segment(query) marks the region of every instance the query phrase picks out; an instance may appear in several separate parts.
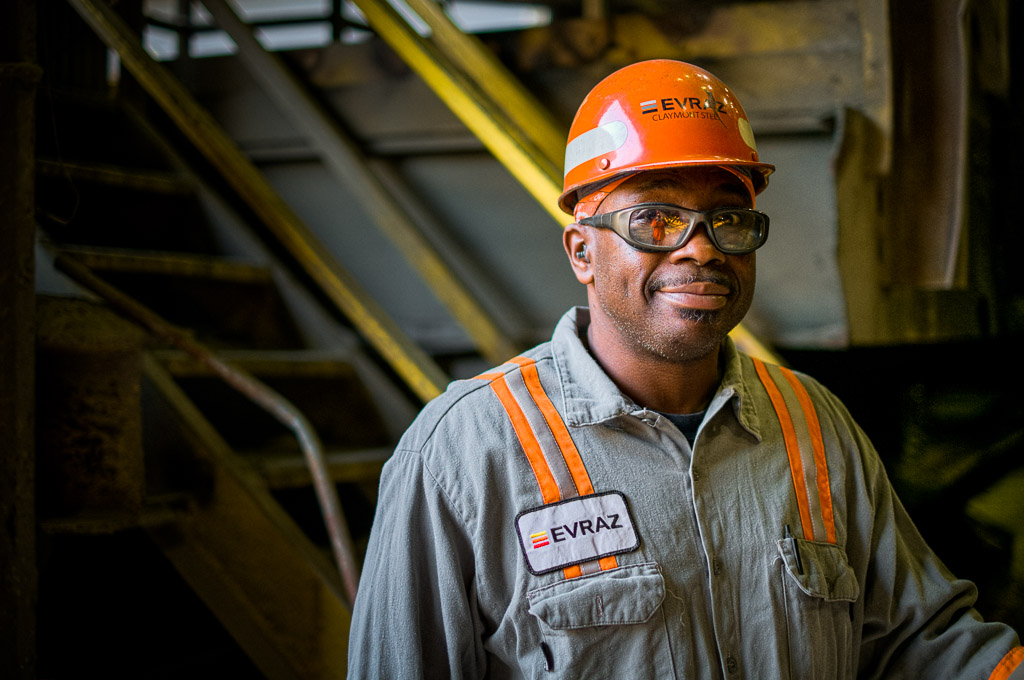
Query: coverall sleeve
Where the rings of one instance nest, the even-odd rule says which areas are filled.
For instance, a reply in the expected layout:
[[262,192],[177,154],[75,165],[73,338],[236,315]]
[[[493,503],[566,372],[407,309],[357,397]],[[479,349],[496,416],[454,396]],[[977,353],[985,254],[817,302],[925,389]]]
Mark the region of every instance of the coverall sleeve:
[[[857,429],[856,435],[860,441],[868,497],[858,512],[858,531],[863,538],[863,615],[860,661],[861,676],[873,678],[958,678],[983,680],[990,677],[1000,662],[1020,643],[1013,630],[1002,623],[985,623],[973,606],[978,592],[973,583],[955,578],[926,544],[893,490],[877,454],[865,435]],[[1011,677],[1008,672],[999,678],[1024,679],[1024,667],[1018,667]]]
[[349,678],[480,678],[486,670],[475,598],[473,554],[465,526],[417,452],[398,450],[382,471],[376,515],[353,613],[348,656]]

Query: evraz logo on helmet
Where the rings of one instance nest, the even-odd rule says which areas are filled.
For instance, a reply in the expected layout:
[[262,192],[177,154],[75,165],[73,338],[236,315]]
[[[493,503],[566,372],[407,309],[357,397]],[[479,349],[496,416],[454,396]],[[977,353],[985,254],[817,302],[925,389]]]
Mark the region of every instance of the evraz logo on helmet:
[[706,119],[717,120],[724,125],[722,114],[728,115],[726,104],[718,100],[710,90],[705,90],[705,98],[694,97],[682,98],[677,97],[653,99],[642,102],[639,104],[642,115],[653,114],[651,120],[656,121],[663,121],[675,119]]

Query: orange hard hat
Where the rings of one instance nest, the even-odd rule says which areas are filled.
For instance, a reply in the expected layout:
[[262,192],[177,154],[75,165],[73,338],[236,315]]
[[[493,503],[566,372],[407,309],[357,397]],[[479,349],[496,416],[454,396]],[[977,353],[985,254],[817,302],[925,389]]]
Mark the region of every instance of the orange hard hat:
[[762,191],[775,167],[759,161],[753,134],[746,115],[735,95],[722,81],[707,71],[687,63],[671,60],[650,60],[626,66],[606,77],[584,99],[571,125],[565,158],[564,188],[559,201],[560,208],[571,215],[578,198],[612,179],[641,171],[695,165],[723,166],[749,175],[755,194]]

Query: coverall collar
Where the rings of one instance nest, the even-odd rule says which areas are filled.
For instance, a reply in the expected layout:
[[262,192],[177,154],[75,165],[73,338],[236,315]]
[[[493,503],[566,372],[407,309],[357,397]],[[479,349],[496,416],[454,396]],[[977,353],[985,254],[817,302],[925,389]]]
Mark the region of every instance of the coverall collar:
[[[647,410],[638,405],[620,391],[587,350],[582,340],[590,323],[589,308],[575,307],[567,312],[558,323],[552,339],[552,353],[555,367],[562,390],[564,418],[569,426],[594,425],[622,415],[640,415]],[[760,426],[753,405],[754,401],[748,394],[748,386],[758,384],[754,375],[743,376],[745,371],[753,374],[753,367],[742,360],[742,356],[728,336],[722,344],[723,378],[708,408],[708,418],[728,403],[732,402],[735,415],[743,427],[760,440]]]

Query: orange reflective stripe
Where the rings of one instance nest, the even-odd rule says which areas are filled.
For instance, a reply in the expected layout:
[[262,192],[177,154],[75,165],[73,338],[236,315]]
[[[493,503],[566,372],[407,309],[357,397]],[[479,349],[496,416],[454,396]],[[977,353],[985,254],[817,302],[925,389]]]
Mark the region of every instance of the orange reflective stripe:
[[505,376],[502,374],[490,383],[492,389],[498,397],[506,411],[535,475],[545,504],[560,500],[559,490],[544,457],[539,444],[529,425],[525,416],[510,391],[505,381]]
[[780,366],[780,370],[792,388],[799,402],[810,432],[816,471],[816,482],[823,520],[825,528],[827,543],[836,543],[835,527],[828,471],[820,425],[814,406],[806,389],[792,371]]
[[1006,680],[1024,661],[1024,646],[1017,646],[1007,653],[989,676],[989,680]]
[[795,428],[783,397],[763,362],[755,358],[752,358],[757,373],[768,394],[777,416],[782,430],[798,505],[800,518],[803,531],[803,538],[813,541],[813,534],[806,486],[803,482],[803,466],[799,450]]
[[514,360],[521,365],[525,382],[530,393],[545,419],[553,435],[579,494],[586,495],[595,493],[587,471],[576,447],[562,419],[541,385],[535,362],[524,363]]
[[[563,420],[541,384],[535,361],[519,355],[506,363],[519,366],[523,382],[530,397],[550,431],[558,451],[545,451],[523,408],[532,408],[518,387],[519,401],[506,381],[506,373],[500,370],[481,374],[475,378],[490,381],[491,387],[507,413],[540,487],[543,502],[547,504],[577,495],[587,495],[595,493],[591,480],[580,455]],[[575,488],[575,495],[571,488],[562,493],[544,453],[549,456],[560,454]],[[596,561],[596,566],[603,570],[612,569],[618,566],[616,556],[609,556]],[[565,579],[579,578],[583,573],[583,564],[563,568]],[[546,448],[551,448],[551,439],[544,438]],[[551,458],[552,464],[558,467],[555,458]],[[568,480],[563,478],[563,485],[568,486]],[[534,417],[535,427],[539,421]],[[587,573],[596,571],[592,567]]]
[[563,574],[566,580],[580,577],[582,574],[582,570],[580,565],[575,565],[568,567],[563,568]]

